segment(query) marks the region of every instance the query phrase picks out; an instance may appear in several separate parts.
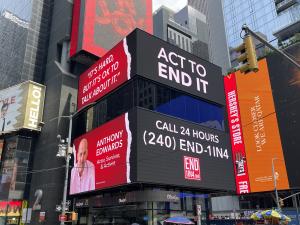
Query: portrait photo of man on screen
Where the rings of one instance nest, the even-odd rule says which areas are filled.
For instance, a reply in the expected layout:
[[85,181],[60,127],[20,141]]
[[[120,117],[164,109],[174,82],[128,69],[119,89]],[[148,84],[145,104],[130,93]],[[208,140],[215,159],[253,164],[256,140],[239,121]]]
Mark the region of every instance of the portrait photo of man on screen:
[[88,154],[88,143],[87,139],[83,138],[80,142],[78,146],[78,150],[77,155],[75,151],[76,158],[75,161],[75,165],[72,169],[71,171],[70,190],[70,194],[74,194],[84,192],[90,191],[95,189],[95,167],[93,163],[91,161],[87,160]]

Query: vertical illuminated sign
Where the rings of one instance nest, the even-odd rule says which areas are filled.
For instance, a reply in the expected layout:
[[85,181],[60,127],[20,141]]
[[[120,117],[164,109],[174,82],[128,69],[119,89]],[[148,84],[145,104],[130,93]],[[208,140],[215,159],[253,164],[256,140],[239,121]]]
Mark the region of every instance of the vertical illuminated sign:
[[226,98],[228,117],[228,121],[232,148],[234,168],[236,183],[237,193],[240,194],[250,193],[250,187],[248,171],[244,142],[239,106],[237,91],[236,83],[235,74],[230,74],[224,78],[224,83]]

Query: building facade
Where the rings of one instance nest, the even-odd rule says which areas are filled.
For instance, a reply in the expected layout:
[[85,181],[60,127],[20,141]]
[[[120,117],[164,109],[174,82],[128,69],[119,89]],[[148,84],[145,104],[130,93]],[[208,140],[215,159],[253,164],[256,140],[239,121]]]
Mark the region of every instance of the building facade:
[[45,69],[45,64],[49,32],[49,27],[51,11],[51,1],[45,1],[27,0],[20,4],[15,1],[8,1],[4,0],[1,4],[0,8],[1,16],[1,36],[1,44],[4,50],[4,54],[1,54],[1,66],[0,70],[3,75],[4,82],[1,82],[1,89],[11,86],[23,81],[32,80],[36,82],[42,82],[43,78],[42,75]]
[[[209,60],[207,40],[206,31],[200,34],[204,37],[201,38],[198,36],[197,27],[189,28],[188,23],[189,18],[189,14],[191,10],[196,11],[189,7],[185,7],[182,11],[183,16],[179,16],[175,12],[168,8],[164,6],[162,6],[155,12],[153,17],[154,25],[154,35],[187,51],[191,53],[197,53],[197,57],[198,56],[204,59]],[[198,22],[203,24],[203,29],[207,29],[205,24],[198,19],[197,17],[193,17],[193,19],[198,21]],[[185,21],[182,22],[181,19]],[[181,18],[180,20],[177,18]]]
[[295,1],[291,0],[287,1],[267,0],[260,1],[256,0],[252,1],[248,0],[243,2],[232,0],[223,0],[223,6],[224,14],[226,31],[229,48],[233,48],[239,45],[243,41],[240,37],[241,28],[243,24],[247,24],[249,28],[256,32],[259,32],[266,36],[268,41],[274,45],[278,45],[278,40],[283,41],[299,31],[300,11],[300,6],[299,1]]
[[[76,209],[83,224],[130,224],[135,223],[147,225],[158,224],[171,217],[180,216],[186,217],[195,222],[208,219],[210,212],[208,195],[210,191],[219,192],[225,190],[232,192],[235,188],[232,173],[232,165],[227,132],[224,124],[224,98],[221,68],[140,30],[135,30],[113,48],[79,77],[78,104],[79,109],[94,102],[93,106],[74,121],[74,143],[78,158],[72,168],[70,186],[70,194],[74,199]],[[80,165],[80,156],[83,146],[87,146],[88,152],[86,159],[86,183],[77,178]],[[117,82],[110,82],[111,78],[103,75],[116,61],[119,66],[111,72],[112,77],[118,76]],[[189,159],[195,160],[197,166],[190,171],[185,163]],[[222,179],[218,178],[221,171],[225,171]],[[106,89],[100,92],[96,91],[106,86]],[[94,185],[87,185],[90,181]],[[198,76],[202,76],[201,82]]]
[[[224,75],[230,67],[228,52],[226,45],[226,36],[224,35],[225,31],[222,10],[222,5],[221,1],[213,1],[215,2],[207,1],[189,1],[187,6],[177,12],[175,12],[163,6],[154,13],[154,34],[164,40],[174,43],[184,49],[221,67]],[[190,47],[185,47],[185,45],[192,46]]]
[[0,178],[0,206],[1,210],[0,217],[0,224],[21,224],[22,208],[28,208],[28,203],[30,192],[30,188],[35,141],[42,128],[42,116],[44,97],[43,75],[45,68],[46,52],[47,54],[50,22],[50,18],[52,7],[51,1],[42,1],[28,0],[20,2],[18,1],[7,1],[3,0],[0,5],[1,48],[0,63],[1,84],[0,85],[1,124],[0,139]]
[[[213,1],[203,0],[196,1],[194,0],[188,0],[188,5],[195,9],[201,13],[206,16],[206,23],[208,27],[208,45],[210,61],[215,64],[221,66],[223,74],[226,74],[230,66],[230,62],[228,53],[228,49],[226,43],[226,37],[225,32],[226,28],[224,24],[224,20],[222,8],[222,0]],[[202,33],[202,29],[198,28],[199,32]]]

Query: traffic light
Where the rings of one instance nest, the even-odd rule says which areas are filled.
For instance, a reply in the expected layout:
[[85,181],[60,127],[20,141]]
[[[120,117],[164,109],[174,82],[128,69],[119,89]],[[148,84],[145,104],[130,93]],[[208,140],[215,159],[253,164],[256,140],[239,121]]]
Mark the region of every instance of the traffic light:
[[241,72],[246,73],[251,72],[249,71],[257,72],[258,70],[258,66],[256,54],[255,46],[253,42],[252,38],[249,34],[245,36],[242,44],[236,48],[235,49],[236,52],[240,52],[240,54],[238,58],[237,57],[238,62],[241,62],[242,64],[239,68]]
[[283,199],[279,199],[279,203],[280,207],[283,207],[284,206],[284,202]]
[[74,212],[72,212],[71,215],[71,220],[73,221],[77,221],[78,219],[78,213]]

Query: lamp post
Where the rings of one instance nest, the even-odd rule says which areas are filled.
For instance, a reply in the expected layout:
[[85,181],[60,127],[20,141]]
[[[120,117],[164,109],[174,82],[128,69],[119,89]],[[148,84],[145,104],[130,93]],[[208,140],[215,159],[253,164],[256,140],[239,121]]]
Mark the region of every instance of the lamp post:
[[[78,111],[68,116],[59,116],[65,118],[69,118],[69,127],[68,132],[67,147],[64,143],[64,141],[63,140],[61,145],[60,143],[61,146],[59,146],[59,152],[63,152],[63,157],[64,155],[66,159],[65,174],[64,187],[63,191],[62,210],[62,216],[65,216],[66,212],[66,208],[67,192],[68,183],[69,167],[71,155],[73,152],[71,144],[73,120],[74,117],[84,110],[94,105],[95,105],[96,102],[93,102],[86,105]],[[63,225],[66,223],[63,221],[61,221],[61,225]],[[59,136],[58,136],[59,138],[61,137]]]
[[[62,215],[64,216],[66,212],[66,204],[67,192],[68,180],[69,168],[70,158],[72,153],[71,142],[72,129],[73,117],[76,113],[74,114],[70,114],[72,115],[68,116],[69,120],[68,140],[67,141],[66,158],[65,176],[63,193],[62,208]],[[61,221],[61,225],[64,225],[65,222],[63,221]]]
[[275,195],[276,197],[277,210],[280,211],[281,211],[280,205],[279,202],[278,192],[277,187],[277,183],[275,175],[274,162],[274,161],[278,159],[279,158],[274,157],[273,159],[272,157],[272,172],[274,184]]

